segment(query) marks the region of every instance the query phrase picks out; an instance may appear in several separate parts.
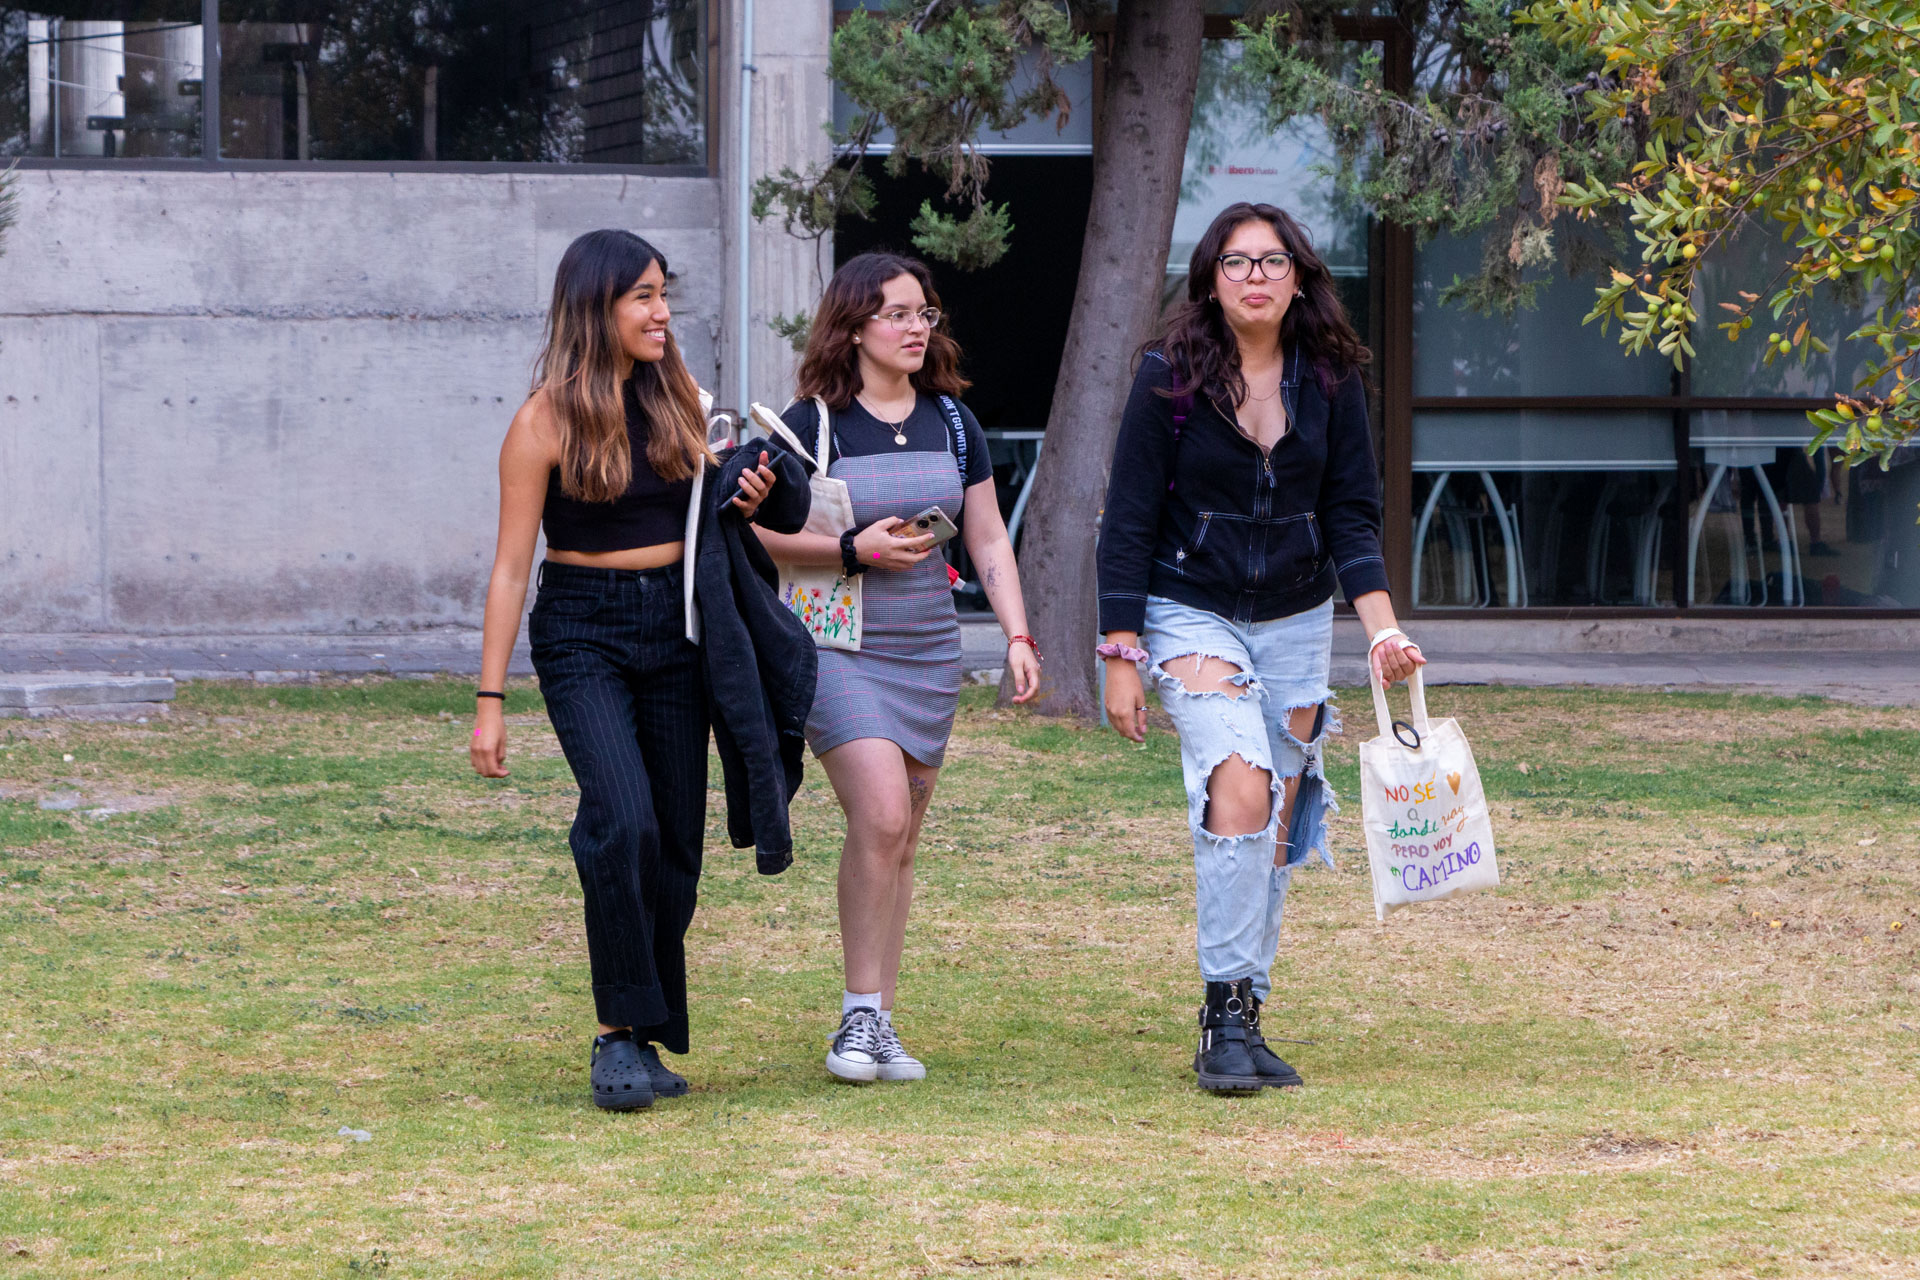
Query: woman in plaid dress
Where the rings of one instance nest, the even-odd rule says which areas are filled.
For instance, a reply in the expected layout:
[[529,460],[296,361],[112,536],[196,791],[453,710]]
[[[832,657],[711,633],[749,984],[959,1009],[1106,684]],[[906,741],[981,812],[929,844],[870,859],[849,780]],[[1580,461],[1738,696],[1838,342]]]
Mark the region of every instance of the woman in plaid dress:
[[904,522],[936,504],[955,522],[1008,642],[1006,661],[1022,703],[1038,692],[1039,654],[1029,635],[1013,552],[1000,511],[984,435],[958,398],[969,384],[958,374],[958,345],[941,330],[938,298],[926,265],[896,254],[862,254],[841,267],[825,290],[798,375],[795,402],[782,416],[802,442],[817,451],[819,419],[815,396],[830,409],[830,475],[847,482],[857,524],[840,536],[757,532],[777,560],[865,573],[860,650],[820,649],[818,690],[806,733],[848,818],[838,885],[845,971],[842,1016],[826,1057],[832,1075],[853,1082],[923,1079],[926,1067],[903,1047],[893,1024],[894,1000],[912,891],[915,849],[950,735],[961,681],[960,640],[947,564],[930,533],[912,537]]

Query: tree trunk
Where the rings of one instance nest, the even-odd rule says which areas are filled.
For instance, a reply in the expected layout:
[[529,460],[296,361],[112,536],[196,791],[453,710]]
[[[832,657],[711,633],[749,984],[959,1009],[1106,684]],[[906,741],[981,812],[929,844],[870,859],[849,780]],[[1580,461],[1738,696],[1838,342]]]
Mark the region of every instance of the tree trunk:
[[[1105,78],[1105,97],[1096,123],[1092,197],[1072,315],[1023,534],[1019,566],[1033,632],[1047,656],[1035,709],[1046,714],[1096,718],[1100,710],[1092,649],[1097,642],[1095,546],[1119,419],[1132,382],[1132,353],[1157,321],[1203,44],[1203,0],[1120,0]],[[1011,698],[1011,682],[1002,681],[1001,702]]]

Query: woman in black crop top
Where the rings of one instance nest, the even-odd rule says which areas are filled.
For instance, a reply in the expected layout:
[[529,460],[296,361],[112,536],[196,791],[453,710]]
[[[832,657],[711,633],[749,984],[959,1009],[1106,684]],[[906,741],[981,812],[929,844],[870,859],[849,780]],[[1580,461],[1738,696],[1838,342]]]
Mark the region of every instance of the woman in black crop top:
[[[702,656],[689,625],[685,553],[691,499],[712,461],[702,396],[668,331],[665,260],[650,244],[626,231],[602,230],[577,238],[560,262],[533,392],[512,421],[500,458],[501,509],[498,544],[485,610],[482,672],[471,757],[481,776],[507,776],[502,690],[542,522],[548,547],[528,634],[548,713],[579,786],[581,803],[569,837],[585,897],[586,936],[599,1029],[590,1055],[594,1101],[603,1108],[630,1109],[686,1092],[687,1082],[662,1064],[656,1046],[688,1052],[684,936],[693,913],[705,822],[709,710]],[[742,475],[734,505],[750,519],[773,485],[765,456]]]

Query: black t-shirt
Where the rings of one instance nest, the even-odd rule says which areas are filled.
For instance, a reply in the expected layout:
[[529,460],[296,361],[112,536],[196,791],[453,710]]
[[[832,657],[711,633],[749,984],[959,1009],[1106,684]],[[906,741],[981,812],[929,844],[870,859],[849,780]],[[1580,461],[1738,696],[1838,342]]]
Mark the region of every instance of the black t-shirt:
[[[918,451],[954,453],[949,418],[938,396],[918,393],[915,405],[904,426],[907,444],[895,444],[893,426],[880,421],[855,400],[845,409],[831,411],[832,440],[829,461],[842,457]],[[988,445],[980,425],[963,403],[955,400],[966,436],[966,469],[963,488],[991,479],[993,471]],[[782,419],[809,451],[809,459],[818,457],[818,408],[811,399],[795,402],[782,413]],[[958,523],[960,512],[950,513]]]

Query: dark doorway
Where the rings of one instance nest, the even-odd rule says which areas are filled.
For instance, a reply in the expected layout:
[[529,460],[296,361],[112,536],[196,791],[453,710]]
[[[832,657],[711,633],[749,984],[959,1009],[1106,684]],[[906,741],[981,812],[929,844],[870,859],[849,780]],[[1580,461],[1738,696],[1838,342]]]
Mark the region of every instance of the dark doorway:
[[[1009,204],[1013,227],[1009,252],[991,268],[971,272],[931,262],[952,333],[964,352],[964,371],[974,384],[966,403],[987,430],[1040,430],[1047,421],[1072,306],[1091,194],[1091,156],[994,156],[987,191],[991,199]],[[873,220],[844,220],[835,231],[835,265],[868,250],[883,249],[924,257],[913,248],[910,224],[925,200],[943,209],[944,183],[915,166],[898,179],[887,176],[875,158],[866,162],[878,196]]]

